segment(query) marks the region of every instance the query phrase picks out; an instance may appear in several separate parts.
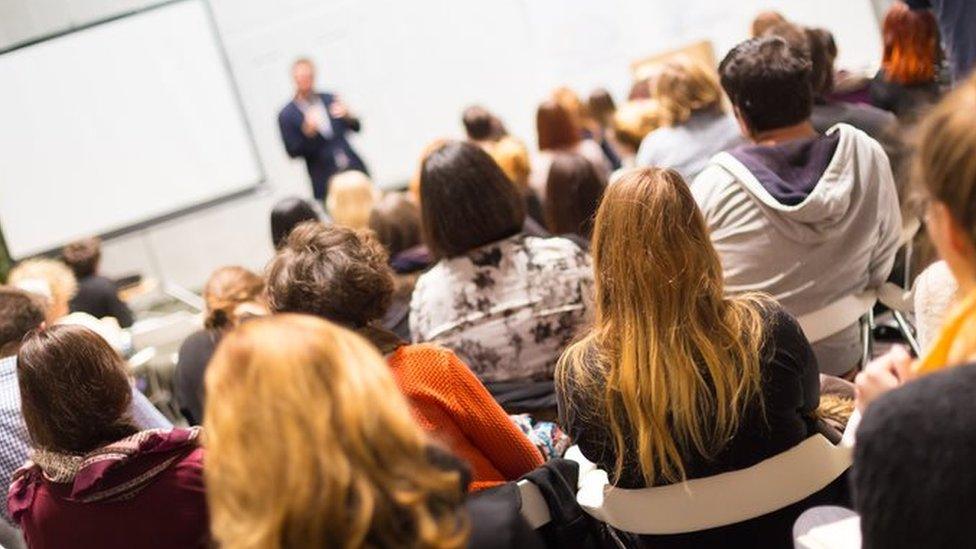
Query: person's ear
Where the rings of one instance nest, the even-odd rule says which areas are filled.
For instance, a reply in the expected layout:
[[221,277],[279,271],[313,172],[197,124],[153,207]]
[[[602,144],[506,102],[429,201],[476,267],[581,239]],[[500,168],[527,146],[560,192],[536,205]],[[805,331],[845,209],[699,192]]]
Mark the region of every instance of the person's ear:
[[741,134],[748,139],[751,140],[753,139],[753,133],[738,107],[739,106],[733,105],[733,112],[736,119],[738,123]]

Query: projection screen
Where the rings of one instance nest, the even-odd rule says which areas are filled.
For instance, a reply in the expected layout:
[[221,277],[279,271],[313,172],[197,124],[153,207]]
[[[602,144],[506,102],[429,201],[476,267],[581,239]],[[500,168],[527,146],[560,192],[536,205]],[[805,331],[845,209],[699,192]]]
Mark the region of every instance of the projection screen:
[[106,236],[122,233],[248,192],[263,183],[264,176],[246,120],[207,5],[202,0],[181,0],[55,36],[0,54],[0,196],[0,226],[11,257],[18,258],[52,250],[76,238],[96,234]]

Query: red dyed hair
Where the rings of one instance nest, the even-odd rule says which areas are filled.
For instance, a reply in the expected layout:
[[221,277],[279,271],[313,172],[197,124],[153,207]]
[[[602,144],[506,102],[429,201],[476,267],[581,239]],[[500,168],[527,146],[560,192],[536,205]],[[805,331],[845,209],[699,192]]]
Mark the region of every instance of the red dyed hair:
[[884,54],[882,65],[886,80],[907,85],[929,82],[934,79],[939,52],[939,36],[936,20],[929,10],[912,10],[903,2],[897,1],[892,4],[885,17],[883,24]]

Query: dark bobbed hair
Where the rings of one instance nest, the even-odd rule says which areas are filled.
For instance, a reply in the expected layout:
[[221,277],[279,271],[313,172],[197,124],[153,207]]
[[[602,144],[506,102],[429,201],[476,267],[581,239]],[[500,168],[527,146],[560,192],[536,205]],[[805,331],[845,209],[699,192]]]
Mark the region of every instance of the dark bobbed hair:
[[616,106],[612,96],[608,90],[604,88],[596,88],[590,92],[587,102],[587,107],[591,116],[603,126],[608,126],[612,125],[612,118],[616,110]]
[[267,271],[267,298],[269,309],[277,313],[305,313],[320,317],[354,328],[361,328],[382,317],[390,305],[394,288],[393,272],[389,266],[387,253],[370,231],[352,229],[340,226],[328,226],[320,222],[304,222],[293,230],[269,265]]
[[464,142],[449,141],[432,151],[422,163],[420,183],[422,236],[431,253],[440,258],[457,256],[484,245],[509,237],[521,231],[526,216],[524,201],[516,187],[487,153],[476,145]]
[[56,325],[32,333],[24,341],[16,358],[22,412],[29,436],[34,447],[61,453],[80,455],[138,432],[130,415],[132,392],[127,373],[127,366],[121,357],[103,338],[87,328],[75,325]]
[[62,250],[62,259],[73,272],[76,278],[80,279],[95,274],[101,257],[100,240],[96,237],[89,237],[68,244]]
[[369,218],[369,227],[373,230],[381,244],[385,247],[391,258],[404,251],[421,244],[420,215],[419,209],[406,193],[399,192],[387,194],[374,205]]
[[824,101],[833,92],[834,82],[834,64],[837,54],[836,42],[831,32],[822,28],[806,28],[804,32],[807,36],[811,63],[811,80],[816,101]]
[[582,140],[582,130],[578,123],[567,109],[554,100],[550,99],[540,104],[537,111],[536,122],[538,138],[538,146],[540,150],[556,150],[568,148],[574,146]]
[[278,249],[296,225],[306,221],[319,221],[320,217],[318,212],[310,202],[304,199],[296,197],[289,197],[279,200],[273,207],[270,218],[272,239],[274,248]]
[[813,102],[813,90],[811,82],[811,63],[806,52],[793,47],[784,39],[778,36],[766,36],[744,41],[733,48],[720,63],[719,71],[723,88],[750,131],[759,132],[795,125],[810,118]]
[[468,138],[477,141],[490,139],[493,135],[493,115],[486,109],[478,105],[473,105],[466,108],[462,114],[462,123],[464,127]]
[[21,342],[28,333],[37,328],[44,322],[46,306],[43,300],[29,293],[14,287],[0,286],[0,357],[8,356],[15,353]]
[[607,184],[590,161],[578,154],[568,153],[560,153],[553,159],[547,181],[544,214],[548,230],[554,234],[575,234],[588,239],[591,234],[595,215]]

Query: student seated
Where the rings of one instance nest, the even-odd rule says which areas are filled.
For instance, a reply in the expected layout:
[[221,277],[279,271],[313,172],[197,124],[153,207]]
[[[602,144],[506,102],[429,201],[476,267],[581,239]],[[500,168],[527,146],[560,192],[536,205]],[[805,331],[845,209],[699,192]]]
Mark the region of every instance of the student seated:
[[[844,298],[879,287],[889,277],[902,231],[899,204],[888,160],[880,145],[865,133],[843,123],[822,134],[816,131],[810,121],[812,98],[809,60],[780,37],[768,37],[742,42],[727,55],[720,66],[722,84],[734,106],[736,116],[751,144],[717,155],[691,186],[722,263],[728,292],[762,291],[777,299],[789,313],[798,318],[824,308]],[[813,344],[823,374],[848,375],[859,365],[862,349],[859,323],[855,320],[848,327]]]
[[118,289],[112,280],[97,273],[101,257],[100,242],[98,238],[92,237],[68,244],[62,251],[62,259],[73,272],[77,281],[77,290],[69,305],[71,312],[85,312],[97,318],[114,317],[122,328],[127,328],[133,324],[133,314],[127,305],[119,298]]
[[735,119],[723,109],[723,94],[713,70],[687,58],[679,58],[664,65],[652,84],[652,92],[664,125],[649,133],[643,140],[637,153],[636,164],[642,167],[673,168],[689,182],[704,169],[711,157],[718,153],[742,144],[744,140]]
[[199,433],[196,429],[168,429],[140,430],[131,416],[132,394],[125,362],[100,336],[82,326],[58,325],[39,330],[26,338],[17,355],[17,372],[22,412],[33,451],[29,461],[16,472],[7,499],[8,510],[32,549],[71,547],[109,548],[150,547],[208,547],[210,543],[202,464],[204,453],[198,445]]
[[561,152],[571,152],[580,154],[589,160],[604,177],[609,175],[611,168],[599,144],[590,138],[586,138],[579,118],[569,111],[566,107],[555,100],[551,99],[544,102],[538,107],[536,119],[539,153],[533,156],[529,184],[543,202],[545,195],[545,186],[554,154]]
[[514,508],[496,507],[487,515],[473,503],[465,504],[466,479],[462,465],[429,440],[413,421],[410,408],[398,390],[390,370],[374,346],[356,334],[313,316],[287,314],[248,322],[222,340],[207,376],[207,401],[204,427],[208,454],[205,465],[213,535],[220,547],[468,547],[475,548],[540,547],[539,541]]
[[916,155],[915,180],[928,199],[928,207],[925,218],[927,232],[958,286],[955,304],[941,321],[941,328],[922,357],[916,362],[902,349],[895,349],[872,362],[857,378],[859,409],[865,410],[876,397],[893,388],[929,373],[976,361],[976,73],[943,99],[923,121],[918,131],[918,149]]
[[507,135],[504,125],[499,118],[485,108],[479,105],[471,105],[462,111],[462,123],[468,140],[483,147],[487,147],[496,142]]
[[355,229],[362,229],[368,227],[369,216],[373,206],[382,195],[365,173],[357,171],[345,171],[334,176],[329,180],[328,193],[325,203],[327,211],[332,220],[336,224]]
[[203,384],[206,368],[223,334],[232,329],[243,319],[267,314],[264,298],[265,284],[263,278],[240,266],[221,267],[212,273],[203,290],[205,309],[204,328],[187,337],[179,348],[174,377],[174,394],[181,413],[190,425],[202,424],[205,396]]
[[555,235],[564,236],[579,244],[581,248],[588,249],[593,220],[606,186],[606,182],[588,160],[579,155],[570,153],[560,153],[553,161],[546,187],[545,218],[548,231]]
[[939,99],[940,87],[937,80],[942,52],[940,48],[938,26],[932,13],[926,10],[912,11],[904,2],[897,0],[890,5],[883,22],[882,35],[884,43],[882,66],[870,84],[871,101],[875,106],[891,112],[901,119],[914,120],[917,115]]
[[423,164],[420,188],[423,236],[438,262],[418,279],[411,302],[410,323],[413,342],[432,341],[453,349],[483,382],[549,382],[551,391],[552,373],[558,356],[590,316],[592,279],[589,256],[576,244],[564,238],[535,238],[521,232],[525,217],[522,198],[491,158],[475,145],[451,141],[432,152]]
[[[13,473],[28,459],[30,443],[21,410],[21,394],[18,386],[16,354],[25,336],[42,325],[45,320],[45,304],[42,299],[24,291],[8,286],[0,286],[0,450],[0,491],[6,495]],[[169,423],[137,389],[130,388],[132,395],[130,413],[134,421],[143,429],[172,427]],[[6,521],[10,520],[6,505],[0,504],[0,518]]]
[[[667,485],[746,468],[794,447],[815,433],[814,413],[819,403],[819,379],[814,353],[796,322],[776,303],[760,294],[725,295],[719,258],[709,241],[706,226],[685,182],[674,170],[649,169],[630,171],[609,186],[596,218],[593,240],[596,316],[593,326],[561,356],[556,377],[560,421],[586,457],[608,473],[611,485],[628,489]],[[788,547],[793,520],[810,502],[834,498],[837,487],[790,507],[742,523],[685,534],[644,538],[648,547]]]
[[970,363],[949,371],[925,377],[878,399],[866,412],[858,430],[851,475],[854,509],[859,513],[863,549],[951,549],[974,546],[973,535],[968,522],[972,516],[972,502],[976,489],[976,473],[972,466],[976,456],[976,433],[972,411],[976,396],[976,367]]
[[462,361],[448,349],[428,344],[408,345],[378,324],[390,304],[395,284],[385,251],[370,233],[314,223],[306,223],[296,228],[268,267],[268,304],[272,312],[307,313],[337,322],[365,336],[385,357],[401,391],[406,395],[419,424],[471,465],[473,476],[472,489],[491,487],[517,478],[543,463],[541,454],[513,423]]
[[287,197],[276,202],[270,215],[272,242],[275,249],[279,248],[281,244],[296,225],[309,220],[320,221],[320,213],[313,204],[304,199],[296,197]]

